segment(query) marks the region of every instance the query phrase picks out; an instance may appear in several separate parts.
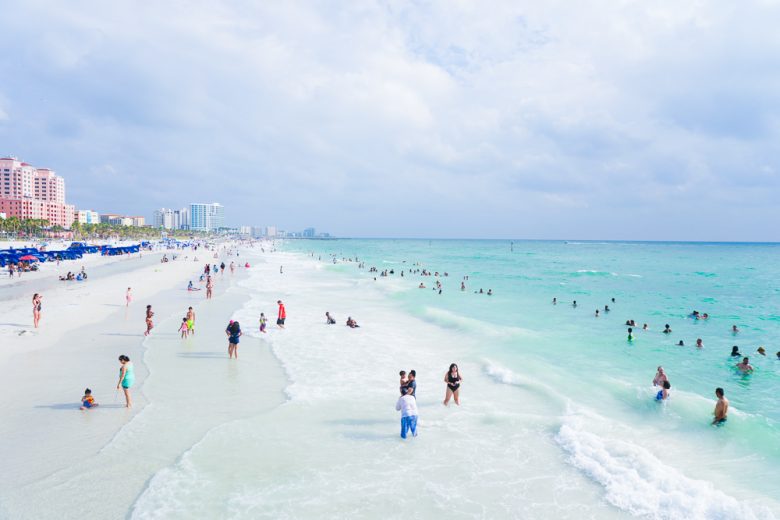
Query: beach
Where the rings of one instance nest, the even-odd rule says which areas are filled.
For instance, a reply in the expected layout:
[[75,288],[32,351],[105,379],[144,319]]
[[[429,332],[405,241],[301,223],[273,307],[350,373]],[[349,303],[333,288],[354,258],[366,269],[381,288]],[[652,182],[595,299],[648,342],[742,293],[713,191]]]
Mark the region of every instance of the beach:
[[[457,518],[777,518],[780,507],[773,493],[778,459],[778,411],[771,395],[778,389],[778,360],[757,360],[758,371],[748,380],[733,375],[728,349],[735,340],[746,349],[778,330],[771,310],[776,303],[773,265],[747,260],[772,256],[774,249],[717,249],[721,263],[711,262],[706,271],[688,268],[714,249],[586,244],[515,242],[511,257],[506,243],[429,241],[301,241],[254,248],[235,246],[241,256],[207,260],[251,266],[215,276],[215,298],[184,290],[189,279],[196,282],[208,255],[160,264],[161,251],[121,262],[102,278],[96,267],[85,285],[47,287],[40,330],[18,335],[31,327],[29,293],[4,299],[3,337],[0,445],[5,469],[0,481],[0,518],[387,518],[447,516]],[[419,437],[399,439],[398,370],[418,371]],[[135,407],[127,411],[115,390],[119,354],[127,354],[136,365]],[[445,371],[455,361],[464,376],[460,406],[443,407]],[[716,385],[724,386],[733,403],[728,426],[710,428]],[[661,363],[672,381],[672,400],[657,404],[650,380]],[[705,337],[705,349],[677,349],[659,330],[669,320],[677,338]],[[238,360],[228,360],[225,327],[230,319],[242,323]],[[630,316],[653,325],[629,346],[622,323]],[[182,340],[176,331],[189,305],[197,311],[196,335]],[[155,309],[155,330],[144,339],[143,309],[148,301]],[[85,386],[92,388],[100,408],[77,410]],[[276,327],[276,300],[284,301],[288,317],[284,330]],[[686,317],[690,307],[712,314],[711,322],[696,323]],[[270,320],[267,334],[257,330],[261,311]],[[596,319],[592,311],[608,302],[613,311]],[[129,309],[123,303],[127,285],[136,293]],[[739,341],[727,333],[732,322],[741,324]],[[358,329],[343,326],[348,315],[358,320]],[[674,284],[661,285],[671,272],[680,272]],[[425,277],[411,271],[424,268],[441,275]],[[370,266],[394,272],[385,276],[367,271]],[[326,310],[336,317],[336,325],[325,325]],[[493,297],[473,292],[493,288]],[[443,294],[430,288],[440,279]],[[757,285],[745,287],[744,273]],[[467,291],[458,290],[466,274]]]

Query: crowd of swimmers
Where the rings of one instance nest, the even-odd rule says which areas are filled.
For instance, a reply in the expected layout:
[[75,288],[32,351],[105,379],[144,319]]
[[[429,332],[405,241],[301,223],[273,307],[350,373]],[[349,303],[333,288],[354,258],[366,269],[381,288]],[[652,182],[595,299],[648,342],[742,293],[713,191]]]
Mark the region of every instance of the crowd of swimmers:
[[[653,381],[653,386],[657,388],[654,400],[661,401],[669,400],[671,385],[663,367],[659,366]],[[727,419],[729,403],[725,396],[723,388],[718,387],[715,391],[717,402],[713,413],[714,417],[712,424],[718,426],[723,425]],[[748,358],[741,353],[738,346],[734,345],[730,354],[731,357],[742,357],[742,360],[735,365],[735,369],[744,376],[755,371]],[[629,319],[624,323],[627,327],[627,342],[632,343],[636,337],[633,329],[638,326],[634,319]],[[694,310],[687,316],[694,320],[708,320],[710,317],[708,313],[702,313]],[[696,338],[695,348],[704,349],[704,344],[702,338]],[[673,332],[671,327],[667,322],[661,332],[668,335]],[[766,356],[766,349],[760,345],[756,351],[759,355]],[[739,333],[738,325],[732,325],[731,332],[734,336]],[[643,323],[642,330],[646,332],[649,328],[648,323]],[[685,346],[684,340],[679,340],[675,346]],[[600,309],[596,309],[594,317],[600,317]],[[558,301],[555,296],[552,300],[552,305],[557,305]],[[604,305],[604,312],[610,312],[609,305]],[[572,301],[572,307],[577,308],[577,300]],[[775,354],[780,362],[780,350]],[[611,303],[615,304],[615,298],[611,298]]]

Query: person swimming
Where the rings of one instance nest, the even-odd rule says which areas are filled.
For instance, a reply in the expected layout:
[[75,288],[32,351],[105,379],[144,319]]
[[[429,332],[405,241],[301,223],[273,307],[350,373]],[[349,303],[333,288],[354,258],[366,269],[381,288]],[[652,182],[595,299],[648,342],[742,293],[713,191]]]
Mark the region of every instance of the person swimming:
[[670,324],[665,324],[665,328],[663,331],[664,334],[668,334],[672,332],[672,330],[669,325]]
[[763,346],[759,346],[757,350],[757,353],[763,356],[766,356],[766,352],[764,347]]
[[732,328],[732,332],[733,334],[737,334],[739,331],[737,325],[733,325]]
[[700,338],[699,337],[696,341],[696,348],[702,348],[704,347],[703,343],[703,340]]
[[633,341],[634,337],[633,334],[633,330],[630,326],[628,329],[628,334],[627,339],[629,342]]
[[685,346],[683,340],[679,340],[679,343],[678,341],[677,346]]
[[741,357],[742,355],[739,351],[739,347],[736,345],[732,346],[731,357]]

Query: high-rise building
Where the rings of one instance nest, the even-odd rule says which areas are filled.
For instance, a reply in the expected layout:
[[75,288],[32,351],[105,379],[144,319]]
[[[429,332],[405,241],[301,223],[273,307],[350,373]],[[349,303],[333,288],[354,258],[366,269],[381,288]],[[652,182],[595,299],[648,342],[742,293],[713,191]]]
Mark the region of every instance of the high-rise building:
[[190,222],[190,229],[197,231],[214,231],[220,228],[224,227],[224,208],[221,204],[217,203],[206,204],[202,203],[192,203],[190,206],[190,212],[189,216]]
[[190,208],[183,208],[179,210],[180,228],[183,229],[190,229]]
[[189,210],[185,208],[177,210],[163,208],[154,211],[153,218],[153,227],[157,228],[174,229],[189,229]]
[[316,236],[316,232],[315,228],[307,228],[303,230],[302,235],[305,238],[313,238]]
[[277,233],[277,230],[275,226],[267,226],[265,229],[265,236],[266,236],[270,238],[276,237]]
[[35,219],[46,220],[53,226],[70,227],[75,217],[75,207],[65,203],[65,186],[64,179],[47,168],[36,168],[13,157],[0,158],[0,212],[6,213],[8,217],[16,217],[22,219]]

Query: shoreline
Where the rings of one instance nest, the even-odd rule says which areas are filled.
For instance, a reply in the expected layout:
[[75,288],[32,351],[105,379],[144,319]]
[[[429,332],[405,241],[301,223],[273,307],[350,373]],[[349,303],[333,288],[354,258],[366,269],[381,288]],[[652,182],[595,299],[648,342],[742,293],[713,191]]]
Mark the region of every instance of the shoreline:
[[[110,394],[95,397],[102,406],[85,412],[79,411],[75,395],[72,407],[71,427],[67,435],[57,433],[57,444],[63,448],[84,441],[84,434],[99,421],[111,423],[111,428],[104,427],[92,440],[93,444],[69,455],[67,463],[6,493],[5,508],[16,515],[35,511],[35,518],[49,517],[48,512],[29,505],[31,496],[45,498],[47,503],[68,502],[68,511],[83,511],[89,517],[101,518],[125,516],[156,473],[174,462],[232,414],[238,419],[264,407],[274,407],[283,402],[283,389],[287,383],[278,360],[270,353],[263,359],[260,374],[277,369],[282,378],[270,375],[265,379],[272,385],[262,384],[263,391],[280,399],[258,399],[251,390],[243,391],[249,400],[238,400],[233,407],[219,411],[222,389],[209,387],[210,370],[231,366],[224,348],[224,323],[250,297],[247,291],[238,289],[238,283],[245,274],[242,267],[234,274],[216,275],[213,299],[205,300],[205,290],[191,293],[183,289],[187,280],[178,288],[168,288],[133,304],[141,314],[144,301],[152,303],[156,312],[155,327],[151,336],[143,337],[140,332],[143,325],[142,314],[126,325],[140,331],[131,333],[134,356],[129,354],[136,366],[137,378],[133,396],[135,406],[131,411],[110,409],[124,405],[122,393],[112,404]],[[111,353],[102,357],[99,388],[115,387],[115,358],[120,352],[111,347]],[[196,310],[196,335],[189,339],[181,340],[177,328],[188,304]],[[262,353],[261,341],[246,337],[242,350]],[[119,335],[111,337],[112,345],[130,345],[122,330]],[[97,496],[80,496],[79,489],[87,483]],[[121,310],[100,323],[110,326]],[[192,264],[193,271],[201,270],[205,261]],[[197,384],[188,383],[183,377],[196,378]],[[252,367],[241,367],[247,376]],[[171,425],[170,420],[181,421],[181,425]],[[56,518],[69,517],[61,511]]]

